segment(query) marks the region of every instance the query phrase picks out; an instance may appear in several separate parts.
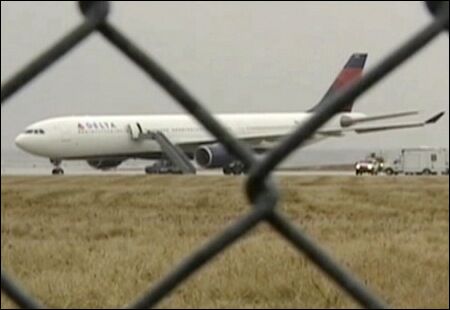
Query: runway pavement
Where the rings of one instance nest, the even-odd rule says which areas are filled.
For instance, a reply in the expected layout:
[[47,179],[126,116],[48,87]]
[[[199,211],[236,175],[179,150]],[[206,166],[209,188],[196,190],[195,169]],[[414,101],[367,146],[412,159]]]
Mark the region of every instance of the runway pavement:
[[[99,175],[144,175],[144,167],[136,166],[126,166],[111,170],[105,171],[96,170],[87,166],[67,166],[69,167],[64,167],[65,175],[70,176]],[[47,166],[19,167],[1,167],[1,176],[42,176],[51,175],[51,171],[52,167],[49,165]],[[305,170],[301,171],[297,170],[290,170],[285,169],[281,170],[275,171],[275,175],[286,176],[350,176],[354,175],[354,171],[320,170]],[[220,169],[210,169],[206,170],[202,169],[197,171],[197,176],[214,176],[223,175],[222,170]]]

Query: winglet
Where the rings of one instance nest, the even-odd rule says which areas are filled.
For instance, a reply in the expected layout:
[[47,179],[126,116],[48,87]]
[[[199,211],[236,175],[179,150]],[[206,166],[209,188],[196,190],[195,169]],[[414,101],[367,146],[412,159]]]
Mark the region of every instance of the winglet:
[[442,112],[434,116],[425,122],[425,124],[433,124],[439,121],[445,114],[445,112]]

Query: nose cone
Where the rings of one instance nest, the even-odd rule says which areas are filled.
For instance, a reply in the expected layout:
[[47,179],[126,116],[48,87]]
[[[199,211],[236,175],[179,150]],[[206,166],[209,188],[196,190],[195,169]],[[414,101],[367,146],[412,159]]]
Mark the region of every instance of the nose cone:
[[23,134],[20,134],[20,135],[16,137],[15,142],[16,146],[23,150],[27,151],[27,147],[26,138]]
[[26,152],[32,154],[36,155],[37,149],[36,141],[35,140],[32,136],[25,134],[20,134],[20,135],[16,137],[15,142],[16,146]]
[[40,141],[35,137],[31,135],[25,134],[20,134],[20,135],[16,137],[15,142],[16,146],[26,152],[34,155],[38,155],[38,157],[41,153]]

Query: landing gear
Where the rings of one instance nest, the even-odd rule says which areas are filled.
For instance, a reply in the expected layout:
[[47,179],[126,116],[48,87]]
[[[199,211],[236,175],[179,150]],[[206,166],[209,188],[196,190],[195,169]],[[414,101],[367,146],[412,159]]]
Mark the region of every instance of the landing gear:
[[61,168],[59,167],[57,167],[52,170],[52,175],[64,175],[64,170]]
[[230,163],[223,167],[223,173],[226,175],[232,175],[230,174],[236,175],[240,175],[245,173],[247,169],[246,168],[244,164],[240,161],[234,161]]
[[64,170],[60,167],[62,162],[61,160],[50,159],[50,161],[54,166],[53,170],[52,171],[52,175],[64,175]]

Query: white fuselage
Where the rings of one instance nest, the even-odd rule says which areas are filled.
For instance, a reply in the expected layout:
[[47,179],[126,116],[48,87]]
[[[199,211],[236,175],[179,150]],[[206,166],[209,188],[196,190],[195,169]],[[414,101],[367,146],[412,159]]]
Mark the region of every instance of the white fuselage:
[[[173,144],[194,146],[209,143],[213,143],[217,141],[192,117],[188,115],[156,115],[146,116],[139,115],[135,116],[87,116],[55,118],[36,123],[28,127],[25,132],[17,137],[16,143],[19,147],[32,154],[52,159],[62,160],[113,157],[121,156],[128,157],[146,157],[146,154],[154,154],[161,153],[161,148],[157,142],[149,139],[132,139],[132,128],[140,126],[143,131],[161,131]],[[312,116],[308,113],[267,113],[263,114],[220,114],[215,116],[237,139],[255,136],[262,137],[262,136],[287,135]],[[258,139],[258,144],[251,147],[270,147],[275,141]]]

